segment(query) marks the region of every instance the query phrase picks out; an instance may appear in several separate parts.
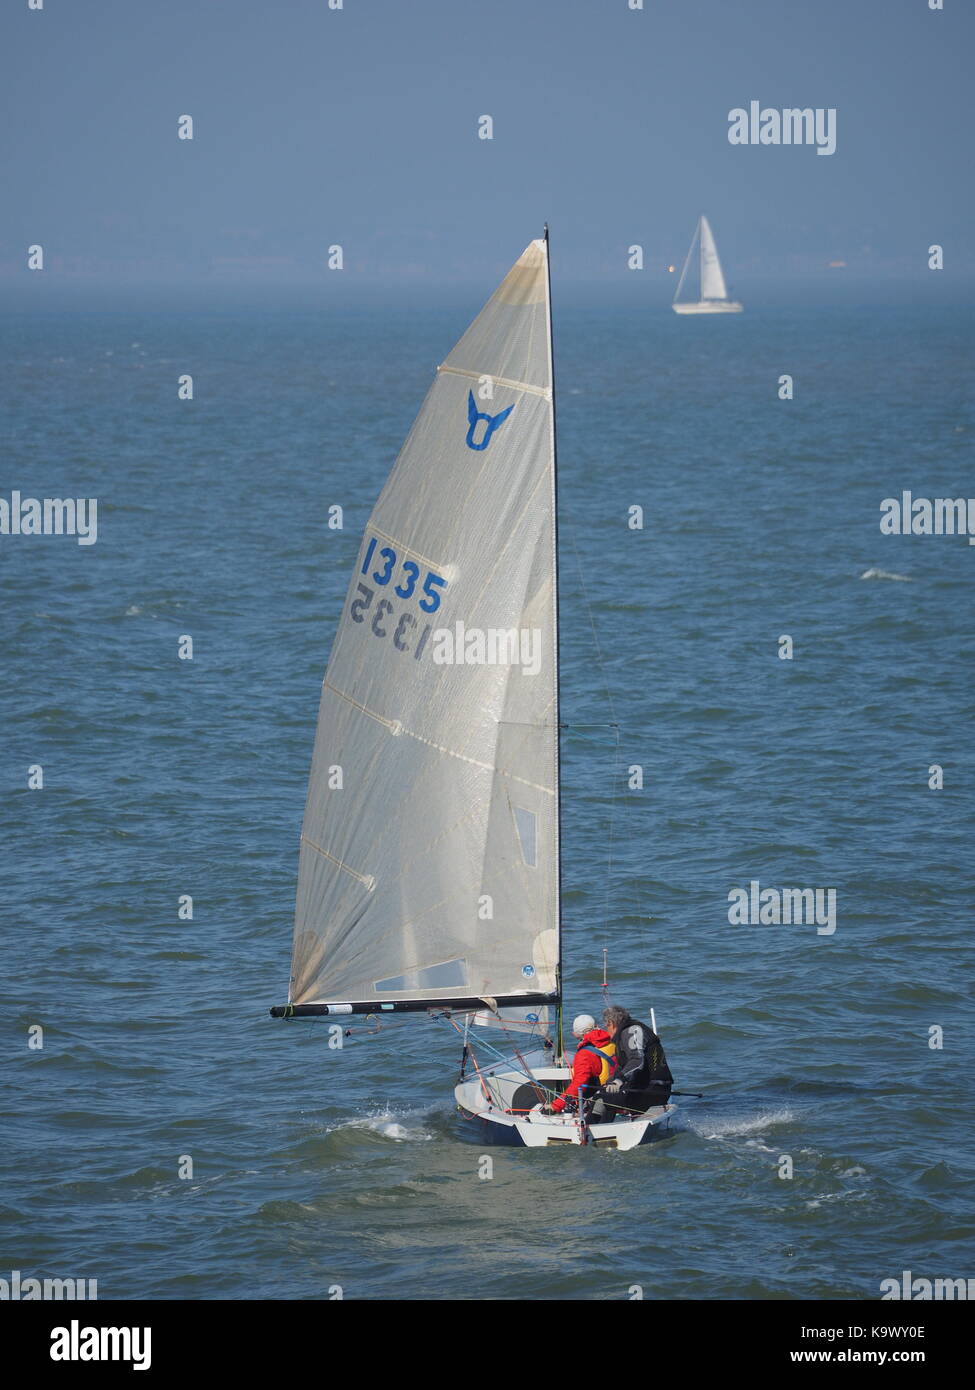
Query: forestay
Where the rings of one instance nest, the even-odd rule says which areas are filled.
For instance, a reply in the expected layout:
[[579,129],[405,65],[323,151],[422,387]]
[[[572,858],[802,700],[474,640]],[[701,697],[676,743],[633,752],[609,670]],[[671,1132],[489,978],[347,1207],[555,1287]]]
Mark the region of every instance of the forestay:
[[558,734],[554,430],[547,246],[534,240],[441,366],[367,525],[354,567],[324,681],[301,840],[290,1003],[425,1001],[556,993],[558,957]]

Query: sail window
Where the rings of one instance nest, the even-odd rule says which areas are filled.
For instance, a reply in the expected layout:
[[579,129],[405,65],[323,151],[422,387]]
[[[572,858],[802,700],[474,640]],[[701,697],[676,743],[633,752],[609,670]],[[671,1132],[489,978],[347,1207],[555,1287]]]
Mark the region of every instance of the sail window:
[[468,988],[467,961],[463,957],[449,961],[409,971],[399,976],[375,982],[374,988],[380,992],[397,992],[403,994],[415,990]]
[[536,817],[535,812],[519,807],[513,807],[520,842],[524,862],[528,867],[537,868]]

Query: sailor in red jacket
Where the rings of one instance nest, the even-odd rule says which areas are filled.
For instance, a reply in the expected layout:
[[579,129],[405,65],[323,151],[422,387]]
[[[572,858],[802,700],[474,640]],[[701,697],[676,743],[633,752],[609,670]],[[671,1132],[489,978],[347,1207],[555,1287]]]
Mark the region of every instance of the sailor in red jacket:
[[594,1017],[583,1014],[573,1020],[572,1031],[579,1043],[573,1062],[571,1083],[566,1090],[549,1105],[543,1107],[543,1113],[560,1113],[564,1111],[569,1100],[577,1101],[578,1097],[591,1098],[615,1073],[615,1045],[607,1031],[596,1027]]

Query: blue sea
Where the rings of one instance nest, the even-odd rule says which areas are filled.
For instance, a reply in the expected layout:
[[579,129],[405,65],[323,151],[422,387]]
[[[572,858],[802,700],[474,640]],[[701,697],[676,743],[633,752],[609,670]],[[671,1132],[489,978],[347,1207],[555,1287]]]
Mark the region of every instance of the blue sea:
[[[739,318],[677,319],[663,302],[560,293],[555,287],[562,565],[565,955],[568,1012],[598,1009],[605,947],[613,999],[657,1023],[683,1098],[670,1140],[635,1152],[492,1150],[493,1178],[452,1105],[459,1047],[444,1027],[418,1015],[329,1049],[327,1025],[272,1022],[267,1007],[286,1001],[298,842],[321,678],[361,531],[432,376],[491,288],[334,302],[125,304],[16,305],[0,324],[4,414],[0,496],[98,497],[97,544],[61,537],[0,536],[3,1141],[0,1274],[97,1278],[99,1298],[357,1299],[627,1299],[634,1284],[653,1299],[877,1299],[884,1278],[975,1276],[971,1132],[975,658],[975,551],[962,536],[883,536],[882,499],[973,495],[972,313],[946,304],[756,297]],[[836,930],[729,922],[729,892],[751,885],[836,890]],[[181,375],[193,375],[194,400],[177,399]],[[344,507],[344,530],[327,527],[332,505]]]

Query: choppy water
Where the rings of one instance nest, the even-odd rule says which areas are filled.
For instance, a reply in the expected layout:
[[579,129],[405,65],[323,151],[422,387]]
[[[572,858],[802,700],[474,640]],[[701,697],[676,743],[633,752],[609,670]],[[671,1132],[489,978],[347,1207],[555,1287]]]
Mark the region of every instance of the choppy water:
[[[596,1007],[603,945],[610,945],[615,996],[643,1016],[653,1003],[679,1086],[707,1094],[684,1104],[674,1139],[636,1154],[496,1151],[489,1181],[450,1104],[458,1049],[432,1022],[414,1018],[334,1053],[325,1027],[274,1024],[265,1010],[286,995],[297,842],[320,680],[360,530],[437,364],[478,305],[475,296],[417,317],[404,311],[13,314],[1,328],[6,417],[0,494],[99,497],[99,541],[0,538],[4,1069],[0,1271],[97,1277],[102,1297],[325,1297],[333,1284],[360,1298],[615,1298],[640,1282],[647,1297],[875,1298],[885,1276],[974,1276],[970,1146],[974,551],[962,538],[880,536],[879,501],[906,488],[926,497],[973,494],[972,332],[967,310],[751,307],[740,319],[686,321],[666,312],[565,304],[557,322],[563,557],[566,952],[568,1008]],[[838,928],[729,925],[727,893],[754,878],[764,886],[836,887]],[[346,531],[326,530],[326,508],[345,505]],[[196,400],[176,401],[180,373],[194,373]],[[639,762],[646,788],[630,792],[620,772]],[[796,400],[776,398],[782,372],[795,376]],[[25,789],[29,765],[44,766],[44,791]],[[642,534],[625,526],[631,504],[646,508]],[[44,1051],[27,1050],[27,1028],[44,1025]],[[182,633],[194,636],[195,660],[176,660]],[[194,921],[176,918],[182,893],[194,896]],[[779,635],[794,637],[795,659],[778,659]],[[944,765],[944,790],[927,787],[932,763]]]

